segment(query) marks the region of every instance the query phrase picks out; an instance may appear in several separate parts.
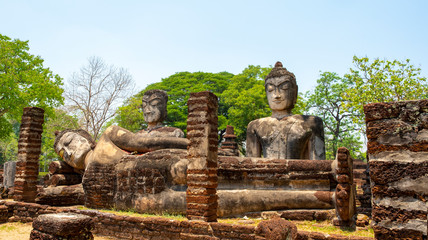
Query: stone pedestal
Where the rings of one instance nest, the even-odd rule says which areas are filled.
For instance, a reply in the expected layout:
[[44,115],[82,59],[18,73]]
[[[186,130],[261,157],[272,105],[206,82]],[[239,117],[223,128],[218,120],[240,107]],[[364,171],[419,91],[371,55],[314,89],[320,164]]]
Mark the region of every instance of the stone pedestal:
[[38,216],[33,222],[33,229],[30,235],[30,240],[51,240],[55,239],[72,240],[90,240],[94,239],[91,230],[93,227],[93,223],[91,217],[85,215],[69,213],[60,213],[56,214],[47,214]]
[[418,101],[411,101],[369,104],[364,106],[367,128],[369,166],[372,189],[372,211],[373,227],[376,239],[427,239],[427,205],[426,201],[428,193],[428,99]]
[[187,138],[189,139],[188,154],[187,183],[187,189],[186,196],[187,206],[186,215],[189,220],[199,220],[211,222],[217,220],[217,208],[218,206],[216,189],[218,184],[217,170],[218,166],[217,158],[218,148],[218,120],[217,116],[218,102],[217,98],[213,93],[207,92],[200,92],[198,93],[191,93],[188,104]]
[[43,129],[42,125],[44,121],[44,110],[36,107],[26,107],[23,112],[18,143],[18,153],[16,167],[16,172],[14,186],[14,200],[18,201],[35,202],[35,198],[37,194],[37,187],[39,162],[39,158],[41,151],[41,140]]

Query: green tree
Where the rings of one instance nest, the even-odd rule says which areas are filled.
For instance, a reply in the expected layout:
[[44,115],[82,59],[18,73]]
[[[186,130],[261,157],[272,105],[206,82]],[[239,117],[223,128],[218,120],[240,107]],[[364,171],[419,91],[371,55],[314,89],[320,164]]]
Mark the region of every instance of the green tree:
[[350,69],[350,73],[345,76],[352,85],[346,91],[345,98],[348,102],[346,107],[348,111],[356,112],[353,118],[354,122],[359,124],[362,129],[364,128],[364,118],[363,105],[376,102],[387,102],[428,98],[428,87],[426,78],[420,76],[421,69],[413,66],[408,59],[404,61],[393,60],[392,61],[376,59],[371,62],[368,57],[359,58],[354,55],[353,60],[356,69]]
[[22,41],[18,39],[11,40],[11,38],[0,34],[0,139],[8,138],[13,130],[11,125],[15,121],[20,121],[24,107],[33,106],[41,107],[45,109],[45,114],[48,116],[53,113],[53,109],[63,104],[62,89],[62,80],[58,75],[54,75],[48,68],[43,67],[43,60],[40,56],[35,56],[29,53],[28,41]]
[[234,128],[238,143],[242,143],[246,138],[246,130],[249,122],[255,119],[269,116],[271,112],[266,97],[264,85],[264,79],[271,70],[271,68],[265,68],[258,66],[250,65],[242,71],[242,73],[235,75],[231,80],[229,87],[221,95],[225,104],[229,106],[227,114],[228,124],[233,126]]
[[161,82],[151,84],[137,94],[127,100],[123,106],[119,107],[116,121],[120,127],[121,126],[135,132],[146,127],[141,109],[141,103],[142,97],[146,91],[153,89],[158,89],[165,90],[168,94],[168,103],[167,107],[168,115],[165,124],[182,129],[184,131],[186,130],[187,122],[187,102],[191,92],[210,91],[217,95],[219,98],[219,129],[226,128],[226,124],[228,106],[224,104],[220,94],[229,86],[230,79],[234,75],[227,72],[214,73],[194,72],[196,73],[184,72],[180,72],[163,79]]
[[16,161],[18,150],[18,142],[19,126],[20,124],[16,121],[12,121],[12,132],[9,133],[9,135],[0,140],[0,166],[1,166],[7,161]]
[[323,72],[317,81],[317,85],[313,92],[309,92],[306,94],[307,98],[307,107],[311,109],[311,114],[321,117],[323,119],[325,132],[326,154],[326,159],[333,159],[335,158],[338,147],[347,147],[350,151],[354,158],[364,159],[364,155],[361,151],[362,144],[358,130],[358,126],[352,122],[353,113],[345,111],[344,108],[347,103],[343,93],[349,88],[350,84],[347,79],[339,77],[336,73],[328,72]]

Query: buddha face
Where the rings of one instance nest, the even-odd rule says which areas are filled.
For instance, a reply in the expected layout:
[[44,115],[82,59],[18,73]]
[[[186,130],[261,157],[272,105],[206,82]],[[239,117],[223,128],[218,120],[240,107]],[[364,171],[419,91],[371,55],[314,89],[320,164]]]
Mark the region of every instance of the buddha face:
[[85,158],[87,154],[91,149],[91,144],[86,138],[75,132],[66,132],[59,140],[55,148],[56,153],[66,162],[71,166],[78,169],[84,169],[84,164]]
[[161,122],[165,119],[166,115],[166,100],[157,94],[150,94],[152,95],[147,95],[143,96],[142,105],[144,120],[148,123],[157,123]]
[[297,87],[288,76],[283,76],[277,77],[267,79],[265,84],[265,88],[268,101],[270,107],[272,111],[276,111],[291,110],[294,106],[297,99]]

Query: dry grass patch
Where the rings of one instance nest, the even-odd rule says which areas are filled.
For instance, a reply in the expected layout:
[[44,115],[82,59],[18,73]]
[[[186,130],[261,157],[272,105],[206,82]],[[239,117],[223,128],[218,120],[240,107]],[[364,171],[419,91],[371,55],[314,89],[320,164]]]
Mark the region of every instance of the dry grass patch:
[[326,234],[337,234],[347,236],[348,236],[370,237],[374,238],[374,233],[372,228],[368,226],[364,228],[358,228],[355,230],[348,228],[341,229],[332,225],[330,221],[324,221],[320,222],[314,221],[293,221],[293,223],[297,225],[298,230],[304,231],[315,232],[320,232]]

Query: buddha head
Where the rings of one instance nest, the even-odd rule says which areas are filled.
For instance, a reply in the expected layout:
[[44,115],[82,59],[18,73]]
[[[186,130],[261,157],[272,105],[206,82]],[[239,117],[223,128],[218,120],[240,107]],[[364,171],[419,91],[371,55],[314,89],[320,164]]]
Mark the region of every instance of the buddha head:
[[56,136],[54,144],[54,149],[57,154],[67,163],[74,168],[79,169],[85,169],[85,158],[89,151],[90,151],[95,147],[95,143],[89,133],[84,130],[80,129],[76,130],[67,129],[60,132],[55,132]]
[[273,113],[278,112],[285,112],[290,113],[294,106],[297,100],[298,87],[297,87],[295,75],[283,67],[282,63],[278,61],[275,66],[265,79],[265,89],[269,105]]
[[167,115],[167,106],[168,96],[166,92],[162,90],[150,90],[144,93],[142,103],[142,107],[144,119],[148,124],[149,128],[159,125],[166,119]]

